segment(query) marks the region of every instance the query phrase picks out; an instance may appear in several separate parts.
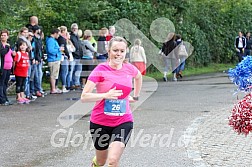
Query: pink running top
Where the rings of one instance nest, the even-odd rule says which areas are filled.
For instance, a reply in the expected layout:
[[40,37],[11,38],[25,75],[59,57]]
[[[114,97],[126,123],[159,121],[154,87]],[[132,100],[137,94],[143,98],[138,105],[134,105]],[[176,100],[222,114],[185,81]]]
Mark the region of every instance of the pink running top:
[[122,68],[118,70],[112,68],[108,65],[108,61],[100,64],[93,70],[88,79],[96,84],[97,92],[98,93],[104,93],[115,87],[116,87],[117,90],[121,90],[123,91],[123,95],[117,98],[120,100],[125,100],[126,102],[125,110],[125,114],[121,116],[108,115],[104,113],[105,101],[105,99],[96,102],[91,114],[91,118],[90,121],[96,124],[99,124],[105,126],[114,127],[126,122],[133,122],[133,118],[129,103],[128,97],[132,89],[132,78],[136,76],[138,72],[137,68],[129,63],[123,63],[123,64]]

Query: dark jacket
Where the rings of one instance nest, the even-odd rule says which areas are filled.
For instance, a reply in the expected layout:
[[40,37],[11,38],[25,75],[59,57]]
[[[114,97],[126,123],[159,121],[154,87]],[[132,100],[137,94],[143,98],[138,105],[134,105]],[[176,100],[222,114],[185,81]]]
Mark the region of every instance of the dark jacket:
[[61,48],[62,44],[64,47],[64,51],[65,55],[69,58],[68,59],[70,58],[69,53],[67,47],[67,43],[65,38],[60,35],[57,40],[58,43]]
[[38,38],[34,36],[33,39],[34,44],[35,42],[35,48],[33,48],[34,50],[33,49],[34,53],[34,57],[36,61],[37,60],[39,62],[41,62],[41,58],[42,59],[44,58],[43,51],[43,46],[42,39],[40,38]]
[[42,34],[43,30],[43,27],[39,25],[35,25],[33,26],[30,24],[28,24],[24,27],[27,27],[30,32],[33,32],[35,26],[38,26],[41,31]]
[[107,53],[107,51],[105,47],[106,37],[102,36],[99,36],[98,41],[97,48],[97,52],[102,55]]
[[250,37],[246,37],[246,49],[252,50],[250,49],[252,49],[252,38]]
[[1,42],[0,43],[0,72],[4,71],[3,70],[4,64],[4,60],[5,56],[9,51],[10,48],[7,44],[4,48]]
[[173,39],[169,41],[168,41],[165,43],[163,43],[162,50],[162,52],[166,55],[164,56],[168,56],[169,53],[175,49],[177,45],[175,41]]
[[70,35],[70,39],[76,49],[76,51],[72,53],[74,58],[77,59],[81,59],[82,55],[83,57],[81,47],[80,40],[78,36],[71,32]]
[[[242,43],[243,43],[243,47],[242,48],[246,48],[246,38],[244,36],[242,36]],[[235,47],[238,48],[238,44],[239,44],[239,36],[236,37],[236,39],[235,39]],[[241,48],[240,49],[241,49]]]

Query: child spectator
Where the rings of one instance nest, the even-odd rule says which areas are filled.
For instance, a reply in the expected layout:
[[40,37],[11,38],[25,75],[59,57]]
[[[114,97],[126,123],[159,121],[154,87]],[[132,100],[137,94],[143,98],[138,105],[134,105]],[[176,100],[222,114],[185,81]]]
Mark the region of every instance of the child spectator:
[[29,56],[27,52],[26,53],[27,47],[28,47],[26,42],[25,41],[21,41],[18,47],[18,51],[14,59],[14,72],[16,80],[16,87],[17,99],[16,97],[17,103],[23,104],[31,102],[30,101],[29,99],[25,98],[24,92],[25,88],[25,83],[27,75],[28,77],[29,60]]

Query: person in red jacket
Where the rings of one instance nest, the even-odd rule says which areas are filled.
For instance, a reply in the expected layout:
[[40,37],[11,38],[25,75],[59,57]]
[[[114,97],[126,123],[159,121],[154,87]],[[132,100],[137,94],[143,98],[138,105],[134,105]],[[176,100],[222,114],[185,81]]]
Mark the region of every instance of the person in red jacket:
[[18,51],[14,59],[14,72],[16,80],[16,87],[17,99],[17,103],[23,104],[31,102],[30,101],[30,100],[26,98],[24,94],[26,77],[28,76],[29,61],[29,57],[28,52],[26,52],[28,46],[26,42],[25,41],[21,41],[18,47]]
[[113,37],[116,31],[115,28],[115,26],[109,26],[109,34],[107,34],[106,39],[107,42],[109,42]]

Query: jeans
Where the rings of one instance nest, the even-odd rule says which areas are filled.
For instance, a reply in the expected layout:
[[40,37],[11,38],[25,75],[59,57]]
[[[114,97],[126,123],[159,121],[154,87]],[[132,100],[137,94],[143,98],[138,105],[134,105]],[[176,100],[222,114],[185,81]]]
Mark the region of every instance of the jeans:
[[73,61],[69,61],[69,68],[67,76],[67,87],[69,88],[74,85],[73,81],[72,77],[73,79],[73,73],[75,65],[75,62]]
[[7,70],[3,69],[2,74],[0,76],[0,103],[2,104],[6,102],[7,100],[8,102],[7,94],[8,82],[10,78],[10,76],[11,70]]
[[239,50],[239,52],[236,52],[238,57],[239,62],[241,62],[243,59],[244,54],[242,48],[238,48]]
[[32,64],[31,67],[30,83],[30,90],[32,94],[36,94],[37,91],[40,91],[39,82],[38,75],[37,66],[36,64]]
[[28,76],[26,77],[25,86],[25,95],[28,97],[30,97],[30,83],[31,69],[31,64],[28,69]]
[[42,70],[43,64],[42,60],[40,63],[35,66],[37,66],[38,80],[38,87],[40,92],[44,91],[43,90],[42,85],[43,71]]
[[74,59],[74,69],[72,78],[73,80],[73,85],[79,86],[80,84],[80,77],[82,70],[82,64],[80,63],[80,59]]
[[179,72],[184,70],[185,66],[185,62],[186,58],[185,57],[181,57],[183,58],[180,58],[180,65],[177,67],[176,72],[176,73],[180,73]]
[[171,70],[174,74],[177,67],[177,60],[173,58],[168,58],[164,56],[163,58],[165,66],[164,68],[164,72],[165,72],[169,73],[168,72],[171,68]]
[[60,71],[60,75],[62,83],[62,85],[66,86],[67,84],[67,77],[69,69],[69,67],[68,69],[69,64],[66,56],[64,59],[65,60],[61,62]]

